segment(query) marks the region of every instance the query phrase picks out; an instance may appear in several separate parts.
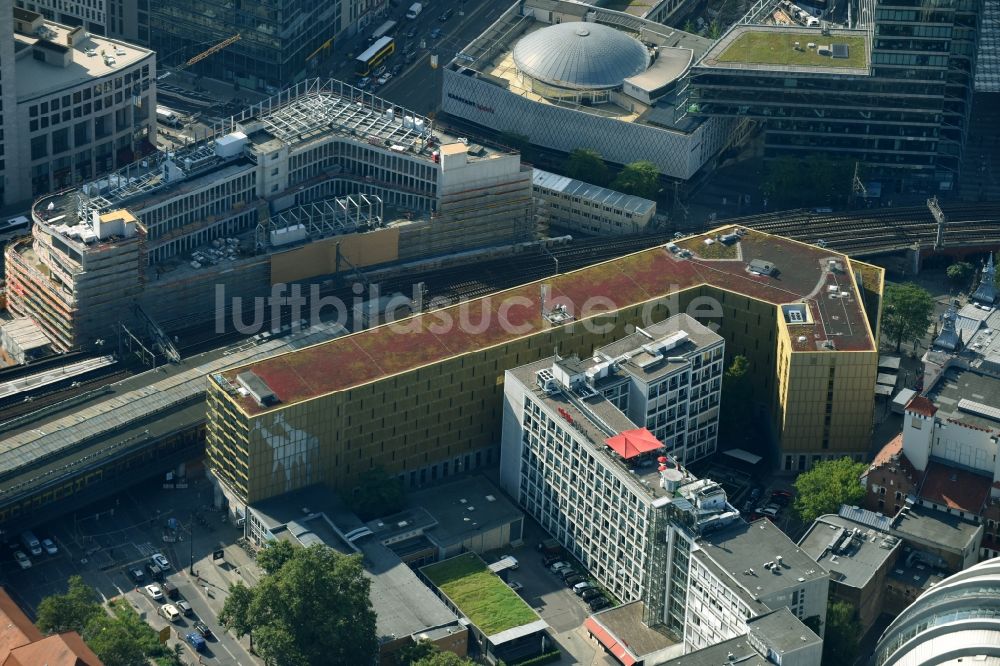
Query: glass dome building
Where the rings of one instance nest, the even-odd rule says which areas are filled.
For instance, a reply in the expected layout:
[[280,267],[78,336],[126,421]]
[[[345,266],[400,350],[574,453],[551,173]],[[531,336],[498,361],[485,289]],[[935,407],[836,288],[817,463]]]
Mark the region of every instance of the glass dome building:
[[873,662],[874,666],[934,666],[964,663],[987,664],[1000,663],[1000,558],[993,558],[953,575],[922,594],[893,621],[882,635],[876,648]]
[[646,71],[650,64],[650,53],[641,42],[628,34],[605,25],[595,23],[571,22],[552,25],[525,35],[513,48],[513,60],[522,84],[536,94],[550,99],[571,101],[579,103],[602,103],[608,101],[610,92],[621,87],[625,79]]

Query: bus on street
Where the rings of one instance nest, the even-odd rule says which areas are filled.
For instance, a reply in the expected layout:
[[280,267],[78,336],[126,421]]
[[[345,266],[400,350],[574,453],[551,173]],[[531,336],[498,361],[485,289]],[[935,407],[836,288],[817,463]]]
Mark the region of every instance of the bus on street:
[[356,59],[356,71],[359,76],[367,76],[380,65],[394,52],[395,46],[393,37],[382,37],[374,43]]

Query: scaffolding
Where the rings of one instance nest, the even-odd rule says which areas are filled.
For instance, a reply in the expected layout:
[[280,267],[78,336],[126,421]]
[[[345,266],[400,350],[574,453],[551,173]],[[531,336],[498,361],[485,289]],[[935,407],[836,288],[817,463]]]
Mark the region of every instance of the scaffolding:
[[258,248],[271,246],[271,232],[301,227],[304,231],[304,237],[312,240],[349,233],[372,230],[384,226],[382,199],[374,195],[359,193],[352,196],[317,201],[292,208],[258,223],[255,240]]

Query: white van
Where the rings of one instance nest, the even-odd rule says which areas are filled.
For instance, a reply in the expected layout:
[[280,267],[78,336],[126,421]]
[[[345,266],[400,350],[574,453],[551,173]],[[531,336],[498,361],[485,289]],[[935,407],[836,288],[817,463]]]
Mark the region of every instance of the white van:
[[159,614],[172,623],[180,620],[181,614],[177,607],[172,604],[165,604],[159,608]]
[[38,556],[42,554],[42,548],[39,540],[31,531],[27,530],[22,532],[20,538],[24,547],[30,551],[32,555]]

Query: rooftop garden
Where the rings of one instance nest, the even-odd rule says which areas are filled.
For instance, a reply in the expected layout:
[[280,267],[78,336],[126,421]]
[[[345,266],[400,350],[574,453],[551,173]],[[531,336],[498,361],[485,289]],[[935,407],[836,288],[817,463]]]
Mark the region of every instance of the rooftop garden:
[[486,635],[490,636],[539,620],[537,614],[474,553],[466,553],[425,567],[421,570],[429,580],[446,594],[462,613]]
[[[864,36],[844,35],[825,36],[817,29],[809,32],[792,32],[780,30],[748,30],[739,35],[716,59],[721,62],[792,66],[804,66],[858,68],[864,68],[867,63],[866,53],[867,47]],[[836,58],[829,55],[819,55],[820,46],[828,47],[832,44],[847,44],[849,55],[845,58]],[[795,47],[795,42],[799,42],[799,48]],[[809,48],[808,44],[814,44],[814,48]]]

